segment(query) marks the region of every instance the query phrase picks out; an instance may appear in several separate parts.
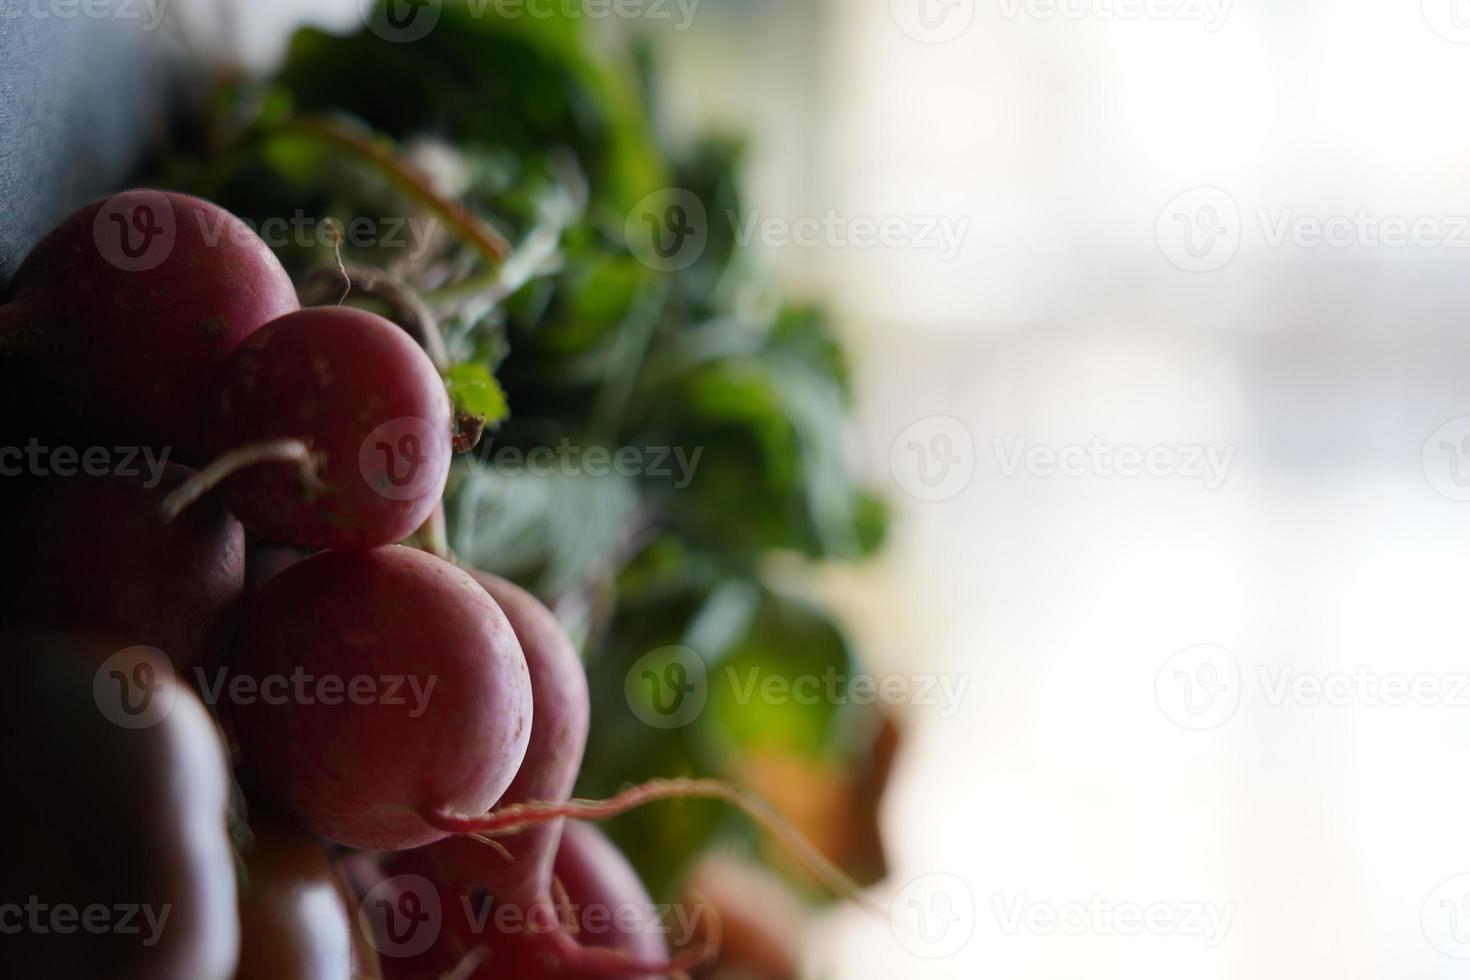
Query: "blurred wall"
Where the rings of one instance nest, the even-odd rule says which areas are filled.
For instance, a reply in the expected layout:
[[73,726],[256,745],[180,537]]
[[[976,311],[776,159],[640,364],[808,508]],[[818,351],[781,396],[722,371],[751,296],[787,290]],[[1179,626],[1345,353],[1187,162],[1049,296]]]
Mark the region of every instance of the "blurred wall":
[[[1465,948],[1447,930],[1462,894],[1439,886],[1470,867],[1460,824],[1470,801],[1454,766],[1468,748],[1463,705],[1450,695],[1464,667],[1455,570],[1470,536],[1470,513],[1455,495],[1468,427],[1438,428],[1470,413],[1463,320],[1470,298],[1466,131],[1456,106],[1470,79],[1470,47],[1449,3],[1226,3],[1213,23],[1178,17],[1119,19],[1093,3],[1047,18],[1048,4],[958,3],[930,44],[911,4],[761,4],[735,35],[714,15],[666,45],[679,117],[692,125],[709,114],[756,130],[756,202],[779,214],[955,219],[968,229],[955,256],[918,246],[773,248],[767,260],[779,276],[838,304],[864,376],[859,456],[900,508],[894,543],[883,567],[831,578],[881,674],[937,671],[975,682],[958,716],[911,705],[907,762],[886,817],[899,865],[890,894],[956,913],[946,957],[922,959],[884,924],[846,914],[810,946],[811,975],[846,977],[1451,977]],[[1097,442],[1107,448],[1192,447],[1231,456],[1221,486],[1180,474],[1126,478],[1008,467],[1018,446],[1063,452]],[[1223,648],[1233,715],[1200,731],[1179,726],[1169,684],[1200,643]],[[1078,929],[1026,923],[1086,907],[1156,909],[1177,921],[1160,936],[1087,920]],[[1427,703],[1384,704],[1358,685],[1395,679],[1440,686]],[[937,500],[914,468],[926,459],[970,472]],[[1223,927],[1218,943],[1178,921],[1212,910]],[[1335,704],[1310,696],[1314,682],[1349,692]]]

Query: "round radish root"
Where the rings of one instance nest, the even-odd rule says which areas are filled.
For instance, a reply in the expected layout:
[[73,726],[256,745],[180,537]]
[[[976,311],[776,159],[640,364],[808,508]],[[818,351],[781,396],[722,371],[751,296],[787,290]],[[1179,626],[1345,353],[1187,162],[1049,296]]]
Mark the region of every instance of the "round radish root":
[[66,402],[85,422],[117,439],[172,449],[176,457],[196,458],[201,413],[214,373],[245,337],[267,322],[299,307],[291,280],[267,246],[240,219],[206,201],[176,193],[138,188],[90,203],[73,214],[35,246],[15,274],[9,303],[0,308],[0,351],[34,351],[47,373],[61,385]]
[[244,761],[266,793],[311,833],[364,850],[397,850],[432,843],[448,833],[428,822],[429,815],[444,812],[482,814],[495,804],[510,784],[524,756],[531,726],[531,692],[525,659],[508,620],[490,596],[468,574],[426,553],[396,546],[363,552],[328,550],[281,571],[250,601],[237,645],[234,684],[247,677],[258,696],[231,695],[230,710]]
[[[533,708],[531,731],[523,764],[498,805],[568,800],[576,782],[586,744],[590,721],[590,703],[585,671],[576,650],[555,616],[528,592],[501,578],[479,571],[470,573],[506,613],[525,655],[530,676]],[[562,820],[540,825],[502,842],[512,859],[502,863],[494,888],[501,899],[529,903],[548,897],[552,863],[557,856]],[[461,838],[443,842],[442,847],[484,847],[476,842]]]
[[[385,956],[385,976],[406,978],[518,976],[529,978],[604,978],[664,975],[694,968],[706,959],[710,946],[695,947],[670,959],[666,947],[651,951],[645,943],[582,944],[563,924],[553,868],[567,815],[603,819],[655,800],[691,797],[712,797],[736,804],[778,835],[817,876],[842,894],[855,894],[856,887],[763,804],[723,784],[707,780],[655,781],[604,802],[569,800],[586,743],[589,707],[585,675],[571,643],[550,612],[517,586],[482,572],[474,576],[505,610],[521,642],[531,674],[534,709],[531,736],[520,772],[494,812],[480,817],[441,811],[430,817],[435,826],[461,834],[392,859],[384,869],[410,891],[432,882],[450,937],[425,949],[409,945],[396,966]],[[428,896],[404,894],[404,901],[421,905]],[[493,844],[479,835],[496,834]],[[509,918],[486,920],[491,913]],[[493,909],[484,898],[493,895]]]
[[[596,827],[577,821],[566,821],[554,865],[555,880],[564,889],[571,914],[570,933],[584,946],[612,949],[651,963],[668,958],[669,951],[663,928],[710,926],[698,920],[705,914],[703,909],[677,909],[684,922],[657,922],[654,905],[636,871],[617,847]],[[694,937],[675,936],[686,943]]]
[[444,490],[452,454],[451,406],[442,380],[423,351],[400,328],[373,313],[347,308],[303,309],[267,324],[243,343],[217,377],[219,388],[205,417],[204,445],[213,460],[196,483],[167,503],[166,517],[179,512],[210,486],[222,482],[230,508],[250,530],[271,541],[311,548],[369,548],[401,541],[420,527],[436,506]]
[[249,819],[254,843],[246,852],[241,898],[242,951],[235,980],[352,980],[377,973],[375,958],[364,963],[358,939],[356,904],[315,840],[271,809],[253,806]]
[[[501,804],[569,799],[578,774],[588,735],[590,708],[586,676],[577,652],[553,614],[531,595],[509,581],[475,570],[471,575],[504,611],[524,652],[530,676],[533,709],[531,729],[524,760],[512,784],[501,798]],[[552,869],[562,832],[562,821],[555,819],[502,842],[503,856],[471,837],[451,837],[420,851],[420,857],[435,865],[437,881],[459,894],[468,895],[483,890],[495,894],[497,905],[547,915],[552,909]]]
[[[492,877],[503,877],[506,860],[481,842],[477,850],[453,858],[443,844],[391,857],[383,869],[387,876],[374,894],[387,897],[388,908],[424,907],[426,884],[434,891],[428,907],[440,909],[437,921],[421,920],[424,936],[406,931],[390,932],[385,917],[373,937],[383,953],[384,976],[390,980],[437,980],[448,975],[460,980],[495,980],[507,976],[525,980],[642,980],[693,968],[710,946],[701,942],[697,955],[670,958],[666,930],[688,943],[697,937],[680,934],[714,929],[702,910],[656,906],[628,861],[606,837],[590,825],[568,822],[555,857],[553,890],[533,907],[510,907],[494,887],[465,884],[470,868]],[[396,925],[408,925],[400,914]]]
[[210,661],[221,645],[245,584],[245,545],[243,528],[216,500],[206,501],[170,525],[160,519],[158,509],[166,494],[193,475],[189,469],[170,464],[141,476],[87,476],[52,478],[19,503],[0,524],[0,535],[10,555],[0,579],[0,608],[11,621],[46,626],[95,629],[129,643],[156,646],[180,669]]
[[[23,908],[0,943],[0,976],[104,980],[232,980],[240,944],[234,861],[227,828],[229,774],[214,726],[203,706],[157,655],[70,633],[10,633],[0,637],[0,655],[7,667],[7,695],[0,716],[0,733],[9,749],[0,759],[0,776],[12,797],[1,822],[7,841],[4,899]],[[69,908],[71,929],[55,928]],[[45,928],[24,928],[34,920]]]
[[[582,945],[563,921],[553,866],[567,846],[563,841],[563,819],[548,819],[490,844],[470,836],[453,837],[392,859],[384,869],[412,889],[428,881],[438,890],[446,938],[425,948],[394,942],[383,946],[386,976],[435,978],[458,969],[461,977],[585,978],[643,977],[694,965],[703,953],[672,962],[660,934],[600,937],[606,941]],[[499,805],[540,805],[569,799],[585,748],[589,722],[589,700],[585,673],[573,645],[553,615],[526,591],[493,575],[475,571],[474,577],[506,612],[525,654],[531,677],[533,717],[529,743],[519,772]],[[604,845],[600,853],[565,857],[579,887],[602,879],[596,865],[614,858],[604,890],[623,893],[614,905],[631,904],[646,917],[653,906],[621,856],[593,830],[583,827],[583,841],[570,844],[573,851],[591,834]],[[405,901],[422,902],[425,896],[404,894]],[[601,901],[605,896],[592,895],[586,901]]]

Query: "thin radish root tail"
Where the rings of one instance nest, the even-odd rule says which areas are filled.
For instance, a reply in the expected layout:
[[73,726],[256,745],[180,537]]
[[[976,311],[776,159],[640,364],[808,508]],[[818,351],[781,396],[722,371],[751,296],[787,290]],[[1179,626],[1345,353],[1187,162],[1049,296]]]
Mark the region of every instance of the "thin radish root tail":
[[308,486],[319,487],[315,461],[309,446],[305,442],[295,439],[282,439],[262,442],[236,448],[222,455],[171,492],[160,506],[160,517],[164,523],[171,523],[180,514],[234,473],[252,466],[267,463],[282,463],[298,465]]
[[885,918],[888,912],[863,894],[861,887],[824,855],[788,821],[758,797],[717,779],[656,779],[628,789],[605,801],[574,799],[559,803],[536,802],[508,805],[476,818],[442,813],[434,815],[429,822],[444,832],[488,836],[508,836],[564,816],[593,822],[610,819],[655,801],[680,799],[713,799],[723,801],[741,810],[780,841],[785,848],[812,877],[838,897],[854,902]]
[[492,837],[486,835],[474,834],[470,834],[470,838],[491,848],[502,858],[508,863],[512,862],[514,858],[508,849]]
[[332,243],[336,268],[343,282],[343,290],[336,303],[339,308],[345,303],[353,288],[352,278],[348,272],[342,256],[342,247],[343,237],[342,230],[335,219],[328,218],[333,234]]
[[580,928],[567,891],[564,884],[559,877],[552,874],[551,887],[553,898],[556,904],[562,929],[569,933],[575,934]]

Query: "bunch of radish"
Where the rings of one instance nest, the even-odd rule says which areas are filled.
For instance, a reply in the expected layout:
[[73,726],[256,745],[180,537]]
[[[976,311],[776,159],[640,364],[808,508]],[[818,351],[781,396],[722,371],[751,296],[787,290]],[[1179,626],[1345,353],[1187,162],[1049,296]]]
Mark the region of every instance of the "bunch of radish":
[[[266,246],[215,205],[177,194],[138,189],[83,207],[41,242],[21,267],[0,310],[0,349],[53,383],[88,432],[164,451],[172,461],[155,482],[117,474],[51,478],[3,516],[9,561],[0,607],[28,632],[3,633],[4,656],[22,673],[10,745],[42,738],[33,752],[8,754],[14,841],[28,842],[13,882],[26,893],[78,907],[151,901],[176,908],[153,945],[115,931],[85,942],[47,930],[0,938],[0,973],[7,976],[173,978],[608,978],[676,975],[697,964],[709,947],[672,954],[658,932],[593,935],[564,914],[578,901],[650,907],[636,875],[607,840],[565,818],[603,819],[653,799],[706,795],[733,801],[767,822],[838,889],[846,882],[754,802],[716,782],[658,781],[604,802],[570,800],[590,726],[587,682],[576,650],[549,610],[515,585],[402,543],[436,516],[454,452],[450,403],[436,366],[403,328],[373,313],[346,307],[300,309],[291,283]],[[430,940],[406,950],[376,910],[408,909],[426,884],[443,911]],[[463,910],[517,911],[515,929],[475,928]],[[242,870],[231,858],[231,820]]]

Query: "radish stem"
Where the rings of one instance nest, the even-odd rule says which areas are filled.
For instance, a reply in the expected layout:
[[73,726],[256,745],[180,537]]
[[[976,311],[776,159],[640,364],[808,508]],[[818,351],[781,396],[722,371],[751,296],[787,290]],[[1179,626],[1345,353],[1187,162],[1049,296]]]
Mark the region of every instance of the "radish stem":
[[319,267],[307,275],[299,291],[303,305],[311,306],[325,303],[341,292],[342,277],[345,272],[352,290],[377,300],[387,306],[389,318],[410,333],[421,345],[441,375],[450,367],[450,359],[437,320],[422,298],[406,283],[389,273],[374,268],[340,261],[336,267]]
[[511,247],[504,237],[461,203],[441,195],[423,172],[395,155],[385,143],[362,130],[337,120],[316,116],[303,116],[283,124],[276,132],[301,135],[325,142],[356,157],[375,169],[399,190],[430,209],[446,222],[455,236],[481,254],[488,264],[497,265],[511,253]]

